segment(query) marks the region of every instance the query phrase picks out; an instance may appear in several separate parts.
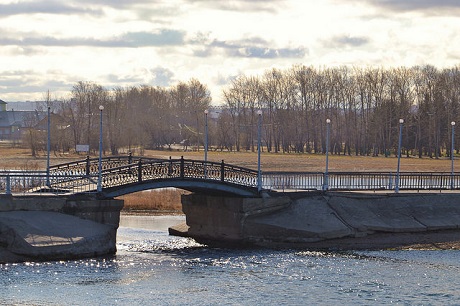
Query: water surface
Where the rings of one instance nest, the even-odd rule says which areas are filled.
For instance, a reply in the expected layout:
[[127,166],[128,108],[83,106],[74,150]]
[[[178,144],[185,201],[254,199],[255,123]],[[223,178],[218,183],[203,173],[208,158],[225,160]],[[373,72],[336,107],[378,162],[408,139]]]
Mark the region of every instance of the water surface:
[[253,249],[210,249],[186,238],[172,237],[167,234],[168,226],[184,221],[182,216],[123,216],[118,233],[118,252],[116,257],[41,263],[0,264],[0,295],[2,304],[39,305],[148,305],[184,305],[188,304],[205,305],[225,304],[238,305],[270,304],[293,305],[318,304],[334,305],[338,303],[347,304],[383,304],[454,305],[460,303],[457,278],[460,272],[459,251],[385,251],[332,253],[291,250]]

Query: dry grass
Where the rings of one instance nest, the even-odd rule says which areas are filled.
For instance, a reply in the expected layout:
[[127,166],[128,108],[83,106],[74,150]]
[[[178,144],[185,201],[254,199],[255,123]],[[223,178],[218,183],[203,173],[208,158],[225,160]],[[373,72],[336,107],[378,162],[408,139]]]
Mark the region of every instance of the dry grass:
[[[316,171],[323,172],[325,168],[325,155],[319,154],[285,154],[265,153],[261,153],[261,165],[262,171],[299,171],[312,172]],[[390,157],[385,157],[330,155],[329,158],[329,171],[343,171],[347,172],[356,171],[385,171],[392,172],[396,171],[397,165],[397,159],[394,155]],[[451,162],[449,158],[432,159],[428,158],[407,157],[403,156],[401,159],[401,171],[422,172],[450,172]],[[209,161],[229,163],[253,169],[257,169],[257,154],[250,152],[208,152],[208,159]],[[179,158],[182,156],[187,159],[203,159],[203,152],[157,151],[152,151],[146,150],[145,155],[150,157],[165,158]]]
[[[325,156],[321,154],[281,154],[267,153],[263,152],[261,155],[261,163],[262,171],[324,171],[325,165]],[[329,155],[329,171],[395,171],[397,166],[397,159],[394,155],[386,158],[382,156],[377,157],[363,156],[359,156]],[[8,147],[0,146],[0,169],[45,169],[46,165],[46,154],[42,152],[38,157],[32,157],[29,149]],[[401,159],[401,171],[449,172],[451,163],[449,158],[432,159],[428,158],[407,157],[403,156]],[[208,153],[208,160],[215,162],[223,162],[254,169],[257,169],[257,154],[252,152],[217,152],[213,151]],[[194,151],[182,152],[184,151],[169,151],[145,150],[143,155],[147,157],[166,158],[179,158],[182,156],[187,159],[204,159],[203,151],[198,152]],[[50,161],[52,165],[84,159],[85,154],[52,154]]]
[[[139,192],[122,197],[125,201],[125,209],[131,211],[140,211],[144,210],[155,211],[181,211],[180,195],[185,191],[174,189],[163,189],[159,190]],[[318,154],[276,154],[263,152],[261,156],[261,163],[262,171],[316,171],[323,172],[325,167],[325,156]],[[396,172],[397,158],[393,156],[387,158],[383,157],[330,155],[329,160],[329,171],[377,171]],[[46,168],[46,154],[37,157],[32,157],[28,149],[0,146],[0,169],[18,169],[33,170]],[[403,156],[401,160],[401,171],[444,172],[450,172],[451,162],[448,158],[437,159],[408,157]],[[253,152],[213,152],[207,153],[209,161],[229,163],[257,170],[257,154]],[[144,156],[159,158],[179,158],[183,156],[187,159],[203,159],[203,152],[164,151],[144,150]],[[58,155],[52,154],[51,159],[51,165],[84,159],[85,155],[70,154]]]
[[[44,170],[46,166],[47,159],[46,152],[38,152],[38,155],[34,157],[31,154],[30,149],[23,148],[19,147],[11,147],[10,145],[0,144],[0,169],[11,170],[37,170],[39,169]],[[69,154],[63,154],[53,153],[50,157],[50,161],[51,165],[69,162],[76,160],[84,159],[87,155]]]
[[172,188],[166,188],[168,189],[154,190],[150,190],[129,194],[119,198],[123,199],[125,202],[124,211],[144,211],[181,212],[182,208],[180,199],[182,194],[187,193],[187,192],[180,190]]

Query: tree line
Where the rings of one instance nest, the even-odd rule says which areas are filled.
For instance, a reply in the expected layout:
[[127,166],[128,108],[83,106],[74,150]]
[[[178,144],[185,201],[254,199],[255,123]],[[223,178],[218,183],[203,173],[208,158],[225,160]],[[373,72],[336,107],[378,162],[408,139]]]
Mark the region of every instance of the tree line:
[[381,68],[317,68],[298,65],[286,70],[271,69],[259,76],[238,76],[224,91],[225,104],[228,108],[233,146],[236,150],[253,148],[256,129],[251,127],[255,126],[257,109],[263,109],[263,142],[268,151],[277,152],[305,152],[312,153],[325,152],[326,120],[330,118],[330,152],[337,154],[358,155],[388,155],[396,152],[399,137],[400,119],[404,119],[402,139],[402,148],[406,155],[439,157],[445,152],[450,152],[452,122],[457,120],[459,114],[460,84],[460,67],[449,68],[440,70],[432,66],[403,67],[387,69]]
[[[190,146],[197,147],[204,144],[204,125],[208,123],[208,144],[211,149],[237,151],[256,150],[259,116],[257,112],[261,110],[262,147],[269,152],[322,153],[326,152],[326,119],[330,119],[330,152],[334,154],[383,155],[395,154],[399,137],[400,119],[404,119],[402,145],[404,155],[439,157],[450,152],[452,122],[457,120],[459,114],[460,84],[460,67],[440,69],[430,66],[388,68],[360,68],[354,67],[316,68],[311,66],[295,65],[288,69],[270,69],[257,76],[239,75],[222,91],[223,103],[219,109],[211,105],[212,98],[208,87],[195,79],[166,88],[146,85],[108,89],[92,82],[79,82],[74,85],[69,98],[53,102],[47,99],[52,108],[53,116],[51,145],[53,150],[65,152],[72,150],[78,144],[87,144],[94,151],[98,150],[100,105],[104,105],[103,116],[104,150],[115,155],[122,148],[169,148],[179,145],[186,149]],[[29,136],[29,142],[39,142],[44,149],[44,137]],[[212,109],[206,117],[204,111]]]
[[[53,101],[49,99],[43,102],[42,111],[46,108],[46,104],[50,105],[52,113],[50,117],[51,150],[58,152],[66,152],[74,150],[77,145],[88,145],[93,154],[99,147],[99,128],[102,117],[104,151],[114,155],[118,154],[120,149],[135,150],[149,148],[159,148],[181,142],[185,145],[198,142],[201,138],[200,131],[203,127],[203,114],[205,109],[209,109],[211,101],[211,96],[207,86],[194,79],[187,82],[179,82],[176,86],[169,88],[156,87],[144,85],[123,88],[119,87],[109,90],[96,83],[80,81],[73,86],[70,98]],[[27,137],[28,146],[46,149],[46,128],[43,123],[29,122],[30,128],[37,125],[41,127],[41,137]],[[103,105],[103,110],[98,109]]]

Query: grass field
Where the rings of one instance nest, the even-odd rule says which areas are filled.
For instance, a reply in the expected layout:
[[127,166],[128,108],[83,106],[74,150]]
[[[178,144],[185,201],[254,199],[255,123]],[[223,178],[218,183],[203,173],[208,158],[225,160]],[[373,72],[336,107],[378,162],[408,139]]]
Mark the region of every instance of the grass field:
[[[180,197],[185,191],[174,189],[166,189],[140,192],[121,197],[125,200],[125,209],[132,211],[181,211]],[[285,154],[261,153],[261,171],[300,171],[304,172],[315,171],[323,172],[325,168],[325,155],[307,154]],[[329,171],[376,171],[395,172],[397,167],[397,159],[394,155],[390,157],[384,157],[329,155]],[[4,170],[11,169],[34,170],[46,169],[46,153],[36,157],[30,156],[30,150],[26,149],[0,146],[0,168]],[[426,158],[407,157],[403,156],[401,160],[401,171],[422,172],[451,172],[451,160],[447,158],[432,159]],[[254,169],[257,169],[257,153],[249,152],[214,152],[208,152],[208,161],[223,162]],[[194,151],[163,151],[145,150],[143,156],[159,158],[179,158],[183,156],[187,159],[196,159],[201,160],[205,157],[203,151],[198,152]],[[52,154],[50,158],[51,165],[84,159],[86,155],[68,154]],[[460,160],[458,166],[460,170]]]
[[[324,171],[325,165],[325,155],[321,154],[283,154],[267,153],[263,152],[261,155],[261,165],[262,171]],[[329,155],[329,171],[395,171],[397,166],[397,159],[394,155],[390,157],[353,156],[337,155]],[[31,157],[29,149],[4,147],[0,147],[0,169],[29,169],[33,170],[46,168],[46,153],[42,152],[38,157]],[[401,159],[401,171],[444,172],[450,172],[451,166],[451,160],[447,158],[432,159],[428,158],[407,157],[403,156]],[[257,169],[257,153],[249,152],[213,152],[208,152],[208,160],[215,162],[223,162],[254,169]],[[196,159],[201,160],[205,157],[203,151],[198,152],[194,151],[167,151],[145,150],[143,155],[147,157],[166,158],[179,158],[182,156],[187,159]],[[52,153],[50,159],[51,165],[83,159],[87,156],[83,154],[56,154]],[[458,166],[460,170],[460,160]]]

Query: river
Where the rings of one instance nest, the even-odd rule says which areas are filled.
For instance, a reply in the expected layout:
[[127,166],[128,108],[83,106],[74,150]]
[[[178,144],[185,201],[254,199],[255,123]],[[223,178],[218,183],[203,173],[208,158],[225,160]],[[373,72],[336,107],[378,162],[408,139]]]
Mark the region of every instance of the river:
[[167,228],[184,220],[183,216],[131,216],[123,215],[118,233],[117,256],[106,258],[37,263],[33,262],[0,265],[0,304],[27,305],[214,305],[218,304],[247,305],[267,304],[292,305],[318,304],[333,305],[340,303],[357,305],[382,304],[454,305],[460,303],[458,277],[460,270],[460,251],[421,251],[417,250],[399,251],[317,252],[294,250],[208,248],[186,238],[168,236]]

